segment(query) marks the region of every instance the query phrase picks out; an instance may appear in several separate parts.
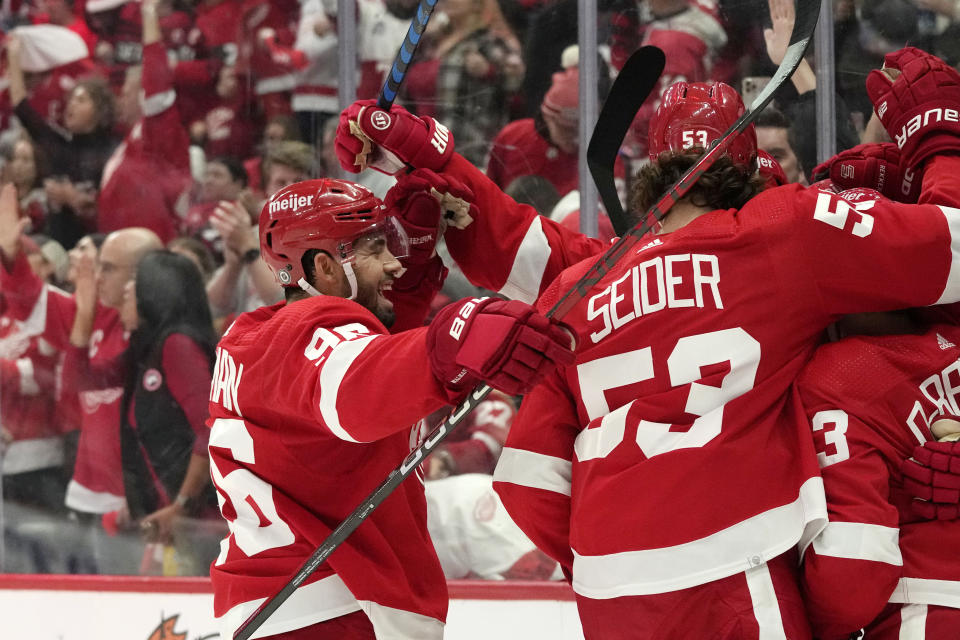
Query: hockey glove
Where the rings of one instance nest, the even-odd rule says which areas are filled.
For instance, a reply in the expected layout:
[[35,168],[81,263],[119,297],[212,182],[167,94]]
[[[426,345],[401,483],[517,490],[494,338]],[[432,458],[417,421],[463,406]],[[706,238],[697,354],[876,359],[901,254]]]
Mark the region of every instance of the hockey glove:
[[767,188],[772,188],[777,186],[781,186],[788,183],[787,178],[782,168],[779,164],[772,156],[762,149],[757,149],[757,159],[758,173],[764,180]]
[[417,169],[409,174],[399,177],[398,182],[387,192],[384,201],[388,214],[396,216],[406,232],[410,242],[410,252],[403,262],[412,264],[424,263],[436,254],[435,244],[443,234],[448,224],[461,227],[466,224],[457,224],[457,220],[472,220],[477,208],[471,203],[475,196],[471,190],[453,177],[442,176],[429,169]]
[[920,167],[912,171],[903,164],[900,150],[892,143],[861,144],[839,153],[825,162],[815,167],[813,172],[814,180],[828,178],[842,189],[857,187],[865,187],[875,190],[891,200],[911,204],[916,203],[920,195],[923,169]]
[[377,107],[375,100],[362,100],[354,103],[341,113],[335,140],[335,150],[339,161],[344,170],[357,173],[369,167],[393,176],[407,167],[424,168],[441,171],[453,153],[454,144],[453,136],[446,127],[429,117],[417,117],[395,104],[388,113]]
[[871,71],[866,80],[866,88],[880,121],[901,152],[904,167],[916,169],[930,156],[948,150],[956,150],[960,142],[960,73],[935,56],[912,47],[906,47],[885,56],[884,69]]
[[527,303],[489,298],[472,298],[452,303],[439,312],[428,329],[427,344],[432,372],[451,393],[460,394],[473,387],[480,380],[510,395],[525,394],[557,365],[570,365],[574,360],[572,331],[542,315]]
[[905,488],[914,498],[912,506],[917,515],[925,519],[951,520],[960,516],[960,442],[938,442],[930,441],[915,447],[912,458],[905,460],[901,465]]

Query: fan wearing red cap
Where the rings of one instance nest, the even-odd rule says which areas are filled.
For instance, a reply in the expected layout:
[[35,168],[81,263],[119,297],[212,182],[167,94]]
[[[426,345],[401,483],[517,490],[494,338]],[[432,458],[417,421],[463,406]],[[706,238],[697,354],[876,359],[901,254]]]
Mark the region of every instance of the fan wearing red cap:
[[[559,363],[572,363],[571,335],[525,303],[488,298],[461,300],[442,309],[430,326],[389,334],[396,313],[387,294],[404,273],[403,259],[420,278],[432,251],[409,250],[410,242],[394,214],[403,213],[408,221],[440,216],[440,203],[416,171],[387,194],[390,209],[363,186],[341,179],[306,180],[281,189],[266,202],[259,217],[261,255],[287,293],[285,302],[240,315],[217,346],[216,380],[209,407],[211,470],[231,532],[211,573],[221,637],[229,637],[267,596],[277,593],[334,525],[348,515],[421,441],[420,419],[461,397],[481,380],[510,394],[525,393]],[[309,605],[279,608],[259,631],[274,638],[442,638],[447,606],[446,581],[428,534],[423,484],[413,477],[398,488],[299,590]]]

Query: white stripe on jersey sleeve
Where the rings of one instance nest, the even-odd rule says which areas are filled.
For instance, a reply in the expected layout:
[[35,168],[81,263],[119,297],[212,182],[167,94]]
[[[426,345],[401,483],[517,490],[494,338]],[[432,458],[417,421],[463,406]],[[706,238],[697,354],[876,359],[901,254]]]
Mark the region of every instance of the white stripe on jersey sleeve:
[[901,578],[888,602],[895,603],[924,604],[960,608],[960,582],[955,581],[913,578]]
[[169,90],[157,93],[143,99],[143,112],[145,116],[149,117],[158,115],[172,106],[176,100],[176,94],[174,89]]
[[538,297],[543,277],[551,252],[551,248],[542,228],[540,217],[536,216],[532,221],[518,249],[509,275],[504,286],[497,292],[510,299],[519,300],[532,305]]
[[495,470],[493,480],[497,482],[501,482],[550,491],[570,496],[571,490],[572,462],[568,460],[524,450],[504,447]]
[[319,409],[325,424],[336,437],[349,442],[359,442],[341,424],[337,408],[337,401],[339,394],[339,388],[347,371],[354,361],[372,340],[376,339],[379,335],[372,335],[342,342],[332,349],[325,362],[322,363],[319,379],[320,393]]
[[903,562],[899,546],[899,529],[879,525],[845,522],[830,522],[818,537],[813,540],[813,547],[818,555],[832,557],[881,562],[896,566],[902,566]]
[[951,237],[951,262],[949,274],[943,292],[935,305],[960,301],[960,209],[944,206],[939,206],[947,221]]

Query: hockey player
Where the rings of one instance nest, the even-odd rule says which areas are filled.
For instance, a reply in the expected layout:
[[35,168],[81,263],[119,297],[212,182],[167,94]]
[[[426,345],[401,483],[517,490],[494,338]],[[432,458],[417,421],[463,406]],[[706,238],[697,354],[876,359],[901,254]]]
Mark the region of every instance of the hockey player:
[[[907,166],[925,166],[920,205],[847,201],[832,194],[790,185],[759,192],[752,180],[756,143],[752,129],[746,130],[689,194],[670,210],[657,237],[622,259],[565,318],[578,329],[577,366],[559,369],[527,397],[498,464],[495,486],[518,525],[571,574],[586,638],[760,637],[769,633],[794,638],[811,637],[797,582],[795,544],[806,544],[826,523],[826,510],[813,447],[789,385],[813,352],[823,328],[845,313],[952,302],[960,297],[953,253],[960,245],[950,230],[960,223],[959,159],[942,153],[958,144],[956,120],[923,116],[931,108],[954,114],[960,109],[960,75],[934,57],[911,48],[888,57],[887,65],[902,73],[895,81],[875,76],[868,87],[886,129],[904,140],[902,151]],[[641,173],[632,208],[645,211],[696,159],[686,151],[719,136],[744,111],[741,100],[728,86],[678,83],[667,92],[651,127],[652,152],[669,151]],[[527,272],[525,293],[535,295],[556,265],[575,254],[575,245],[562,246],[541,221],[527,223],[508,277]],[[451,167],[426,146],[440,128],[426,123],[426,144],[415,150],[411,126],[400,145],[365,123],[382,115],[353,106],[344,116],[376,143],[375,164],[393,157],[443,173]],[[592,259],[564,272],[540,297],[539,307],[546,310],[586,272]],[[482,205],[467,231],[485,217]],[[342,135],[343,151],[358,147]]]
[[[406,252],[406,238],[380,201],[364,188],[351,182],[326,179],[298,183],[280,190],[264,206],[260,219],[261,254],[285,289],[286,302],[244,314],[227,331],[218,347],[209,407],[211,471],[231,532],[211,570],[222,637],[227,638],[266,598],[278,592],[312,552],[417,444],[422,432],[417,420],[462,395],[482,379],[510,394],[525,392],[557,362],[572,363],[569,334],[525,304],[491,299],[464,300],[442,309],[431,325],[388,336],[395,312],[387,296],[403,270],[396,257]],[[423,488],[418,478],[411,478],[397,489],[261,627],[262,637],[291,639],[346,638],[395,638],[425,640],[442,637],[447,601],[445,579],[428,536]],[[391,201],[399,208],[439,206],[436,198],[408,198]]]
[[[936,428],[944,416],[958,416],[954,382],[960,359],[960,328],[952,324],[916,325],[906,311],[892,317],[909,335],[856,335],[820,348],[796,383],[815,442],[828,505],[829,523],[803,554],[803,587],[813,630],[821,640],[844,640],[863,627],[870,639],[951,638],[960,627],[960,564],[951,550],[960,545],[960,522],[953,520],[921,520],[915,515],[900,467],[917,445],[936,439]],[[871,318],[870,332],[876,331],[876,319]],[[891,318],[885,318],[883,329],[887,331]]]

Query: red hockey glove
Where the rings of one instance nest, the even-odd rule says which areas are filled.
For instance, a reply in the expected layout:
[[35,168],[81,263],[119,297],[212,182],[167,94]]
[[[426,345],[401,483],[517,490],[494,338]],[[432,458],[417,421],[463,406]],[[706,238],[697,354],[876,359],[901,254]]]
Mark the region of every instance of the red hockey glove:
[[866,187],[877,191],[889,199],[908,204],[916,203],[920,194],[923,170],[921,166],[912,172],[902,161],[902,154],[894,143],[876,143],[859,145],[841,152],[813,169],[814,180],[828,178],[843,189],[858,187]]
[[441,171],[453,153],[454,145],[453,136],[446,127],[429,117],[417,117],[395,104],[388,113],[377,107],[375,100],[362,100],[354,103],[342,112],[336,134],[335,150],[340,163],[344,170],[356,173],[370,167],[392,176],[408,166]]
[[410,242],[410,252],[403,262],[413,264],[424,263],[436,254],[435,245],[451,221],[468,219],[472,220],[477,208],[472,203],[474,193],[458,180],[449,176],[442,176],[429,169],[419,169],[398,178],[398,182],[387,192],[384,201],[388,214],[396,216],[406,232]]
[[484,380],[491,386],[511,395],[526,393],[557,365],[569,365],[574,361],[572,332],[542,315],[531,306],[519,301],[508,301],[492,298],[472,298],[452,303],[439,312],[428,329],[427,342],[431,367],[435,376],[452,392],[461,393],[475,385],[478,380]]
[[940,442],[930,441],[916,447],[913,452],[913,457],[904,461],[900,466],[904,477],[904,487],[915,499],[913,503],[914,511],[923,518],[947,520],[957,518],[960,513],[960,442]]
[[894,70],[895,81],[886,71],[872,70],[866,80],[867,91],[883,126],[901,151],[904,167],[917,168],[931,155],[947,150],[956,150],[960,144],[960,73],[935,56],[912,47],[906,47],[885,56],[884,70]]
[[759,174],[764,180],[766,184],[766,188],[770,188],[783,185],[788,183],[787,178],[782,168],[779,164],[772,156],[762,149],[757,149],[757,161]]

